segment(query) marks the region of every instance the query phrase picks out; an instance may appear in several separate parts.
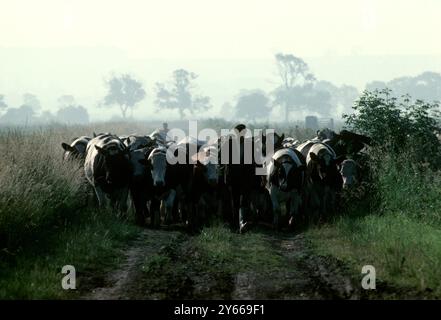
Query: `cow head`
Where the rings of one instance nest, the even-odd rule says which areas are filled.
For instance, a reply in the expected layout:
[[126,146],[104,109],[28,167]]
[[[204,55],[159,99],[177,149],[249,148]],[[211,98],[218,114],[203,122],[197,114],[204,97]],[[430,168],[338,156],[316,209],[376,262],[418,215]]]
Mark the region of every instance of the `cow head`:
[[354,186],[357,182],[358,167],[357,163],[353,160],[351,159],[347,159],[342,162],[340,166],[340,173],[342,177],[343,181],[343,188],[349,188]]
[[217,163],[217,148],[214,146],[209,146],[202,149],[192,158],[196,158],[195,170],[203,172],[205,179],[209,185],[213,187],[217,185],[218,181],[219,171],[219,167]]
[[61,145],[64,150],[63,159],[65,160],[69,160],[77,158],[81,155],[80,154],[79,152],[75,147],[63,142]]
[[83,159],[85,158],[87,145],[90,140],[90,138],[85,136],[77,138],[73,139],[71,144],[70,144],[63,142],[61,145],[64,151],[63,158],[64,160]]
[[103,167],[105,174],[106,183],[113,185],[119,186],[127,184],[127,183],[131,176],[130,155],[128,150],[123,144],[119,145],[112,144],[105,147],[102,147],[95,145],[97,151],[103,158]]
[[323,148],[319,154],[312,152],[309,153],[310,161],[308,165],[312,174],[311,176],[313,180],[317,180],[326,185],[333,186],[340,188],[341,186],[341,177],[338,171],[337,166],[343,161],[344,157],[340,157],[334,158],[332,154]]
[[166,153],[166,149],[162,147],[157,147],[152,150],[148,158],[150,164],[150,168],[153,180],[153,185],[156,187],[165,187],[165,180],[167,165]]
[[146,175],[149,169],[150,171],[150,163],[146,158],[146,154],[145,156],[146,150],[144,149],[140,149],[136,150],[130,151],[130,158],[132,177],[132,181],[135,182],[139,182],[143,180],[146,176]]
[[274,161],[274,171],[271,178],[274,184],[278,186],[280,190],[285,192],[294,189],[300,189],[303,184],[304,171],[305,167],[304,165],[298,165],[293,159],[293,158],[287,155],[284,155]]

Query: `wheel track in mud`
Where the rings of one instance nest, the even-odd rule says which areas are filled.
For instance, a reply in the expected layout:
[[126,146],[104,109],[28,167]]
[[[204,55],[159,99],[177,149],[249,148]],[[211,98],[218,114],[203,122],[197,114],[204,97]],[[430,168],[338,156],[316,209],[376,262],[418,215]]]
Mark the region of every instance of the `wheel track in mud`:
[[[189,244],[191,236],[179,231],[171,231],[144,229],[139,236],[125,251],[125,261],[115,270],[105,276],[104,285],[85,294],[82,298],[95,300],[110,299],[226,299],[244,300],[253,299],[357,299],[361,296],[353,284],[343,263],[331,258],[315,255],[303,234],[281,234],[264,233],[264,238],[284,261],[283,268],[273,271],[270,275],[252,271],[239,272],[235,274],[226,273],[221,270],[209,271],[192,270],[191,265],[178,265],[185,255],[184,261],[198,260],[198,253],[190,251]],[[166,277],[161,278],[152,278],[146,273],[142,271],[143,265],[158,254],[167,258],[171,265]],[[179,266],[175,271],[173,266]]]

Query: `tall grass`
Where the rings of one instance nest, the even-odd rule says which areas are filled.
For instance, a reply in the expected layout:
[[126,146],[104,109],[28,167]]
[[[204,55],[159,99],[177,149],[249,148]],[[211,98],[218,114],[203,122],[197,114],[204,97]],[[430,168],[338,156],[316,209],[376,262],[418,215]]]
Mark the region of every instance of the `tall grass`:
[[4,130],[0,135],[0,237],[2,247],[11,248],[19,245],[21,241],[30,237],[36,232],[56,223],[71,214],[83,204],[85,185],[81,170],[76,163],[63,163],[60,145],[61,135],[52,130],[38,130],[31,133],[26,133],[17,129]]
[[[431,168],[428,163],[415,162],[411,145],[406,153],[386,153],[382,150],[372,150],[372,172],[373,186],[365,201],[353,205],[350,210],[327,225],[314,227],[309,233],[318,250],[338,257],[351,263],[355,274],[359,276],[363,265],[373,265],[376,269],[378,279],[383,280],[392,285],[410,290],[407,294],[415,294],[414,290],[420,290],[418,296],[441,297],[441,276],[439,271],[441,266],[441,172]],[[366,202],[374,203],[374,206],[365,206]],[[403,293],[397,293],[396,297],[403,298]]]

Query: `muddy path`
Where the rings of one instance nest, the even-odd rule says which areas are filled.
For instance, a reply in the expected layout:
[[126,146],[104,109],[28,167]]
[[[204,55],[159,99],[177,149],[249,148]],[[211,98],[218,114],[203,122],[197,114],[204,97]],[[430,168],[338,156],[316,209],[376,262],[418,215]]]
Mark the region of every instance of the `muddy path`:
[[124,252],[124,262],[115,270],[105,275],[102,284],[83,295],[83,299],[356,299],[360,298],[360,293],[343,264],[331,258],[315,255],[309,243],[303,234],[283,233],[275,234],[266,230],[253,231],[245,236],[237,235],[223,229],[206,232],[198,236],[191,236],[180,231],[144,229],[139,236]]

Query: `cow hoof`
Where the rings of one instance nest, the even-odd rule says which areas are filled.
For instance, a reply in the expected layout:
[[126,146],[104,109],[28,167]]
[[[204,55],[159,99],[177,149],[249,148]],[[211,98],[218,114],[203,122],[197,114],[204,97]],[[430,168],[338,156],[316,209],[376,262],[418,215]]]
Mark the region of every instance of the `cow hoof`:
[[289,227],[291,230],[294,229],[294,219],[292,216],[289,220]]
[[240,226],[239,233],[242,234],[243,234],[249,230],[249,228],[250,224],[247,222],[243,223],[241,223]]

